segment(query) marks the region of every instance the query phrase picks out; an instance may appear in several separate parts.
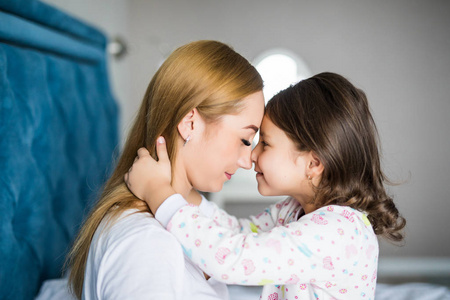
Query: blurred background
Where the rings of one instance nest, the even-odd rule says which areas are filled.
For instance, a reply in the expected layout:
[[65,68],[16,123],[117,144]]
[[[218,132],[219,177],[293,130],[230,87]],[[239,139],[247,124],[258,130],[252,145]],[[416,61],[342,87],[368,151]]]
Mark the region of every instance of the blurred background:
[[[402,247],[381,241],[379,282],[424,281],[450,285],[450,238],[448,221],[450,208],[450,1],[355,1],[349,0],[331,1],[208,0],[170,1],[144,0],[45,0],[50,4],[97,27],[109,37],[109,68],[112,87],[121,109],[121,139],[124,140],[150,79],[164,59],[177,47],[194,40],[213,39],[227,43],[258,67],[262,74],[267,88],[265,92],[267,101],[271,94],[300,79],[325,71],[340,73],[366,92],[381,137],[384,169],[389,178],[400,184],[388,188],[400,211],[407,220],[406,239]],[[257,213],[279,198],[264,198],[257,193],[253,171],[242,171],[224,186],[224,191],[209,196],[231,213],[242,217]]]

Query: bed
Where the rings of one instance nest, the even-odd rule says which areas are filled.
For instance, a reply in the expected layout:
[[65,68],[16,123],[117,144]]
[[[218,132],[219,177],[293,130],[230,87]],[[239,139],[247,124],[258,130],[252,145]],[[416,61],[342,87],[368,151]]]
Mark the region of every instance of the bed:
[[105,50],[106,38],[101,32],[41,2],[32,0],[0,0],[0,212],[0,299],[33,299],[38,293],[44,280],[61,277],[65,256],[86,213],[112,168],[116,156],[118,140],[117,131],[118,107],[111,93],[108,81]]

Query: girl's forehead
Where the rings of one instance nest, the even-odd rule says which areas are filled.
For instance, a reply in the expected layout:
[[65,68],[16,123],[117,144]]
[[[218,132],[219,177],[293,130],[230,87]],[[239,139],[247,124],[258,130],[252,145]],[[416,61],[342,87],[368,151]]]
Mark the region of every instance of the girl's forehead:
[[265,136],[267,137],[273,134],[278,128],[267,116],[264,116],[261,126],[260,130],[260,134],[261,136]]

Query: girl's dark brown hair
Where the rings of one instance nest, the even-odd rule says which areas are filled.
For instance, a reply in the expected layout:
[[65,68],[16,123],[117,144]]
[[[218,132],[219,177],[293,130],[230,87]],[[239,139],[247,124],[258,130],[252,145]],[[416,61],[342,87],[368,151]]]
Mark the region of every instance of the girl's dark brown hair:
[[380,167],[379,140],[377,129],[370,111],[365,93],[351,84],[348,80],[338,74],[330,73],[322,73],[300,82],[275,95],[268,103],[266,109],[266,114],[275,125],[284,131],[297,146],[300,151],[312,151],[319,157],[324,167],[320,183],[315,188],[314,204],[318,208],[328,205],[335,205],[348,206],[367,213],[375,233],[394,241],[402,241],[404,236],[401,230],[405,227],[406,221],[400,214],[391,197],[387,195],[384,184],[389,182]]

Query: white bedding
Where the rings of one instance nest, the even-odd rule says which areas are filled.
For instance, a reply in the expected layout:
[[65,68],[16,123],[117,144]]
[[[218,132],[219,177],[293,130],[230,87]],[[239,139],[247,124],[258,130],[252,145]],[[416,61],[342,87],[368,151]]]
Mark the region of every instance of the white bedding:
[[[450,300],[450,291],[447,287],[421,283],[408,283],[406,284],[395,285],[379,284],[377,285],[376,296],[375,300],[389,300],[393,299],[398,300]],[[49,280],[44,282],[38,295],[34,300],[77,300],[72,296],[70,295],[67,289],[67,278]],[[230,300],[255,300],[259,299],[260,291],[260,287],[229,286]]]

